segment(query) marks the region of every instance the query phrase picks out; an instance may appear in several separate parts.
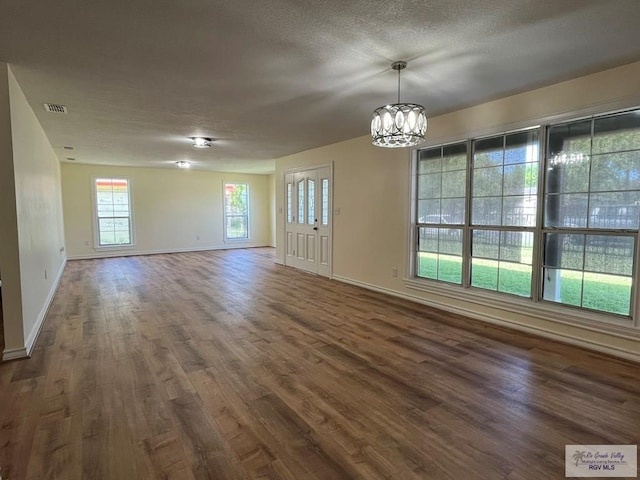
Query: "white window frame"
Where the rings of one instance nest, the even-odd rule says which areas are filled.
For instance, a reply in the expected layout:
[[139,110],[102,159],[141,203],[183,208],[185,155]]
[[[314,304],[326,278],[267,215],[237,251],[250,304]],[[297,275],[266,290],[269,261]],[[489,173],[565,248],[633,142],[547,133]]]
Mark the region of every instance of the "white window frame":
[[[483,292],[494,292],[500,295],[518,296],[532,300],[538,301],[536,287],[538,279],[536,264],[538,252],[539,223],[541,212],[539,198],[544,188],[544,184],[542,168],[544,151],[544,128],[540,126],[533,127],[504,132],[497,134],[470,139],[470,149],[468,153],[468,165],[467,202],[468,212],[466,226],[468,230],[465,246],[467,250],[463,253],[463,261],[468,256],[469,260],[465,266],[468,270],[463,269],[469,285],[462,284],[472,289],[477,289]],[[482,197],[474,196],[473,186],[475,167],[476,142],[496,138],[503,138],[503,152],[507,152],[506,137],[527,132],[538,132],[538,137],[537,174],[536,197],[536,217],[534,226],[527,226],[505,225],[501,222],[492,224],[473,223],[473,199]],[[530,290],[528,296],[523,296],[516,294],[500,291],[499,286],[496,290],[473,286],[472,265],[474,257],[481,260],[483,256],[475,256],[472,251],[473,245],[473,233],[477,231],[490,231],[497,232],[500,236],[504,233],[532,233],[533,237],[532,249]],[[501,198],[501,219],[504,212],[504,197],[510,197],[503,192],[496,198]],[[509,261],[497,259],[496,262],[517,263]],[[501,167],[506,168],[509,164],[503,163]],[[504,176],[502,176],[502,182],[504,182]]]
[[[608,226],[592,226],[589,219],[592,215],[590,206],[588,206],[585,219],[589,223],[582,227],[550,226],[542,225],[540,243],[544,243],[547,234],[567,235],[584,235],[585,242],[590,237],[606,237],[633,238],[635,250],[632,262],[631,286],[629,312],[629,316],[636,326],[640,328],[640,298],[638,298],[638,283],[640,279],[640,265],[638,261],[640,248],[640,228],[634,229],[617,228]],[[640,111],[639,107],[611,112],[594,114],[586,117],[574,118],[548,124],[545,128],[546,137],[545,152],[548,153],[549,133],[552,127],[589,121],[591,130],[589,137],[590,142],[594,141],[595,134],[594,130],[596,121],[609,117],[613,117],[627,113]],[[591,189],[590,183],[583,192],[574,192],[556,193],[556,195],[579,194],[588,196],[587,205],[592,201],[592,195],[624,192],[621,190],[607,190]],[[583,311],[595,311],[582,306],[561,303],[543,298],[544,288],[543,282],[540,282],[540,301],[562,305],[568,308]],[[615,274],[607,272],[599,272],[588,269],[584,263],[583,269],[561,268],[585,274],[592,273],[603,273],[609,275]],[[593,156],[617,154],[625,151],[621,151],[589,153],[590,161],[593,162]],[[541,255],[541,274],[545,273],[546,259]],[[546,185],[549,170],[547,168],[544,180]],[[583,261],[587,252],[584,244]],[[584,292],[584,278],[581,288]],[[590,169],[594,167],[592,162]],[[605,311],[601,313],[608,315]]]
[[[93,217],[93,242],[95,250],[105,250],[128,249],[136,248],[135,239],[133,196],[132,193],[132,183],[130,177],[102,175],[104,176],[96,176],[92,177],[92,195]],[[99,221],[97,205],[97,186],[96,184],[98,179],[123,180],[127,182],[127,189],[129,209],[129,225],[130,243],[126,244],[110,245],[100,245],[100,236]]]
[[[444,224],[440,215],[441,222],[420,223],[418,204],[420,200],[430,200],[428,199],[419,199],[419,165],[420,160],[418,150],[415,168],[415,175],[412,180],[416,193],[415,207],[416,211],[414,219],[416,223],[415,233],[416,253],[414,257],[416,269],[414,276],[418,278],[440,282],[444,282],[459,286],[463,285],[465,276],[464,255],[465,249],[464,240],[466,236],[468,212],[468,188],[469,183],[468,178],[465,180],[464,213],[462,223]],[[434,229],[449,229],[460,230],[463,240],[462,250],[460,256],[462,261],[461,282],[454,282],[430,278],[417,275],[418,263],[416,258],[419,246],[420,227]],[[469,141],[463,141],[444,144],[425,148],[424,150],[435,148],[441,149],[441,158],[443,158],[444,148],[464,145],[467,158],[465,164],[465,177],[470,172],[468,167],[470,143]],[[437,198],[441,203],[450,197],[443,197],[442,194]],[[440,255],[446,255],[438,247],[438,262]],[[447,172],[440,170],[441,175]]]
[[[464,284],[459,285],[416,276],[418,246],[417,237],[417,197],[418,149],[412,149],[411,154],[409,211],[411,216],[408,225],[406,264],[407,268],[404,283],[408,289],[434,294],[454,301],[460,299],[463,291],[465,301],[479,306],[490,307],[508,312],[527,316],[531,315],[558,323],[579,326],[595,332],[604,332],[623,338],[629,338],[629,335],[640,337],[640,231],[638,232],[634,262],[635,267],[631,301],[630,316],[625,316],[542,300],[541,282],[532,280],[532,298],[521,297],[504,293],[474,288]],[[546,164],[547,144],[547,130],[551,125],[637,110],[640,106],[630,107],[626,105],[612,104],[609,109],[595,108],[534,119],[529,122],[521,122],[511,128],[494,129],[470,133],[463,138],[451,137],[422,146],[421,149],[448,145],[467,141],[470,145],[476,139],[521,131],[533,128],[540,128],[540,169],[538,177],[538,200],[533,267],[533,276],[542,274],[536,271],[543,263],[541,248],[544,229],[542,225],[545,176],[543,170]],[[468,223],[465,227],[465,239],[463,248],[464,264],[469,265],[470,242],[467,231],[470,227]],[[472,182],[471,171],[466,181]],[[468,161],[468,169],[472,167],[472,162]],[[473,148],[467,153],[471,158]],[[469,188],[467,194],[470,203]],[[472,214],[468,208],[467,215]],[[463,267],[463,275],[467,275]]]
[[[250,192],[251,190],[249,182],[243,181],[223,181],[222,188],[223,231],[224,243],[237,243],[246,242],[251,240],[251,211]],[[247,224],[247,237],[228,237],[227,233],[227,217],[228,219],[226,204],[226,185],[244,185],[246,188],[247,214],[246,212]]]

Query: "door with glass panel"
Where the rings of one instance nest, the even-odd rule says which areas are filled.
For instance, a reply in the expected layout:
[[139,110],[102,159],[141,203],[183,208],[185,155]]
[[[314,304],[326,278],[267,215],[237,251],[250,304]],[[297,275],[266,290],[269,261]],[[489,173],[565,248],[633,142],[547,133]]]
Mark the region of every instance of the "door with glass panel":
[[285,206],[286,210],[285,227],[285,264],[299,269],[329,277],[330,273],[331,243],[330,213],[331,209],[331,198],[330,167],[322,167],[315,169],[311,169],[290,173],[285,176]]

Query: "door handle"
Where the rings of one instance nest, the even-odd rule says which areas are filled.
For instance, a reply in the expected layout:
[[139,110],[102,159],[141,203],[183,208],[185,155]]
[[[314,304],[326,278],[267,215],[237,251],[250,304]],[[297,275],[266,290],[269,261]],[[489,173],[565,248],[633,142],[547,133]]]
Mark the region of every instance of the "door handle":
[[313,227],[313,230],[316,231],[318,230],[318,227]]

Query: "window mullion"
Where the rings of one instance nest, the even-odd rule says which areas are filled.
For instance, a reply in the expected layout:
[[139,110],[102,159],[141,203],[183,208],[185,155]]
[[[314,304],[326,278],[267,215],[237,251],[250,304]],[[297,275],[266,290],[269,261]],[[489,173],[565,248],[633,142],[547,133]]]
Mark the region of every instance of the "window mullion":
[[471,218],[472,196],[473,166],[473,145],[472,140],[467,140],[466,182],[465,191],[465,215],[463,229],[463,245],[462,286],[467,289],[470,285],[470,278],[471,270],[470,266],[471,258]]
[[634,257],[632,271],[632,289],[631,293],[632,297],[632,307],[631,312],[633,324],[636,327],[640,327],[640,295],[637,282],[638,274],[638,267],[640,264],[640,249],[638,243],[640,239],[640,231],[635,234]]
[[537,197],[536,207],[537,209],[535,230],[534,231],[534,242],[532,256],[532,286],[531,297],[534,302],[539,302],[542,297],[542,283],[543,275],[542,270],[544,243],[543,226],[544,228],[544,190],[546,183],[546,174],[548,161],[547,156],[547,129],[543,127],[539,127],[538,169],[538,180],[536,193]]

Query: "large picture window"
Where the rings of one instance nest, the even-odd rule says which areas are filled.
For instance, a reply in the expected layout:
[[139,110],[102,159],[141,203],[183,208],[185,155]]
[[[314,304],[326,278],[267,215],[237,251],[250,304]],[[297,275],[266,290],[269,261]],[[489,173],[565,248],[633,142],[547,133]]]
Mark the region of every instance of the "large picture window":
[[635,263],[640,222],[640,110],[604,115],[472,140],[463,143],[419,149],[416,160],[414,277],[528,298],[535,302],[549,302],[630,318],[634,311],[634,292],[638,275]]
[[244,240],[249,239],[249,213],[248,190],[248,185],[244,183],[225,183],[224,188],[224,211],[225,239],[230,240]]
[[130,192],[130,185],[128,179],[120,178],[96,178],[94,184],[96,215],[96,247],[129,246],[133,244],[133,237]]

